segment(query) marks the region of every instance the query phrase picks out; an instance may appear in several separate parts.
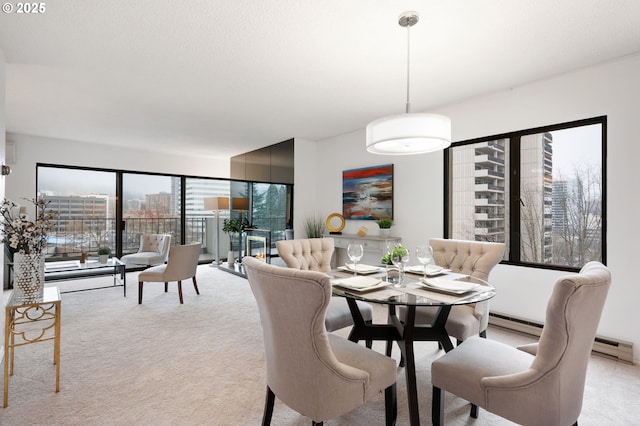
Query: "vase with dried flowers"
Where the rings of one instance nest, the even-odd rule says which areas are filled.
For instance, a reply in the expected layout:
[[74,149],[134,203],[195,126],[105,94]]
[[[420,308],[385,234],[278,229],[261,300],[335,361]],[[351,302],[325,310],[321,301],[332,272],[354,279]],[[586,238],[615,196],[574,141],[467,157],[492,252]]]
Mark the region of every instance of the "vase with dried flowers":
[[36,215],[34,221],[29,220],[25,207],[20,207],[13,201],[4,198],[0,211],[0,233],[2,240],[13,253],[14,277],[14,292],[13,297],[15,301],[25,303],[35,302],[42,299],[44,287],[44,252],[46,248],[48,235],[51,230],[55,213],[47,210],[49,201],[34,199],[28,200],[35,205]]

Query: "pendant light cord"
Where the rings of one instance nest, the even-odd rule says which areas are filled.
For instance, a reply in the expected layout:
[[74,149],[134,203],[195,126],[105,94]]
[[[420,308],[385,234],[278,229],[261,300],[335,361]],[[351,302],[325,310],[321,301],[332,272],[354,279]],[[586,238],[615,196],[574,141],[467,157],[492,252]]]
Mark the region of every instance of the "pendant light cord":
[[410,31],[411,25],[407,25],[407,78],[406,109],[406,113],[410,113]]

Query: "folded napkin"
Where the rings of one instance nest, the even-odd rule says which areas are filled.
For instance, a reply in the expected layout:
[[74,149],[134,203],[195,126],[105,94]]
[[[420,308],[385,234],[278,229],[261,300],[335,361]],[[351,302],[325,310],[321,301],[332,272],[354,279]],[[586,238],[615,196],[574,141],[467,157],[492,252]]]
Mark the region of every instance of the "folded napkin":
[[371,277],[363,276],[355,276],[353,277],[334,280],[334,284],[338,285],[342,287],[354,289],[363,289],[373,287],[384,282],[380,279]]
[[[435,265],[426,265],[426,274],[429,275],[436,274],[440,273],[444,271],[442,267]],[[408,267],[407,266],[406,271],[412,273],[419,273],[421,274],[425,272],[425,266],[423,265],[413,265]]]
[[354,264],[347,263],[344,267],[340,267],[337,269],[342,270],[346,270],[352,272],[356,270],[357,270],[358,273],[367,273],[378,272],[380,268],[376,266],[369,265],[363,264],[357,264],[355,268],[354,269]]
[[479,286],[479,284],[453,280],[440,278],[430,279],[431,278],[421,279],[421,282],[432,288],[461,293],[473,290]]

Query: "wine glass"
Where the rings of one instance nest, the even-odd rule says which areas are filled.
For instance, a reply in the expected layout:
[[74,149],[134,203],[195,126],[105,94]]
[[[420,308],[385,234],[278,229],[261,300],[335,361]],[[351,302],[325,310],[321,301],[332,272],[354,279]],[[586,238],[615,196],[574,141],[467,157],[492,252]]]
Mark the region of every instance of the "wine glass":
[[427,245],[421,245],[416,247],[416,256],[419,262],[423,265],[424,273],[423,279],[427,279],[427,266],[433,262],[432,251],[431,247]]
[[401,244],[396,244],[392,249],[391,256],[391,260],[394,265],[398,268],[400,272],[400,276],[399,285],[402,285],[404,282],[404,273],[405,265],[409,263],[410,257],[409,251]]
[[363,248],[362,244],[350,243],[347,248],[347,252],[349,259],[353,262],[354,270],[354,275],[357,275],[357,262],[361,260],[363,256]]

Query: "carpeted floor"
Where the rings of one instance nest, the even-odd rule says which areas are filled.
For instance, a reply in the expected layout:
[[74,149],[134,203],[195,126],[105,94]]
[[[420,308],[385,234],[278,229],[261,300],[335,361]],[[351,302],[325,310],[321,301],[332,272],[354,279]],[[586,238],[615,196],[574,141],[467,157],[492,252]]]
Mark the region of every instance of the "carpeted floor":
[[[183,284],[184,305],[179,304],[175,282],[170,284],[169,293],[164,293],[162,284],[146,283],[143,304],[137,305],[136,273],[128,274],[128,297],[124,298],[120,287],[62,294],[61,391],[56,394],[51,341],[16,348],[15,373],[10,379],[9,407],[0,411],[0,425],[257,425],[261,423],[265,385],[261,329],[254,299],[246,280],[204,265],[197,274],[201,296],[196,295],[190,282]],[[590,364],[580,425],[640,425],[640,368],[593,356]],[[418,343],[416,347],[421,419],[423,424],[430,424],[430,361],[442,354],[435,343]],[[478,421],[468,417],[469,404],[448,394],[446,404],[446,423],[453,425],[504,425],[511,424],[481,409]],[[342,417],[328,421],[326,425],[384,425],[384,404],[382,395],[378,400]],[[272,425],[307,425],[311,422],[277,401]],[[398,368],[398,425],[408,425],[403,369]],[[488,337],[514,345],[534,341],[529,337],[490,327]],[[110,277],[54,283],[62,290],[84,286],[111,285]],[[383,307],[375,307],[376,320],[382,322],[387,318]],[[373,349],[384,352],[383,344],[376,342]],[[397,347],[393,357],[398,358]]]

